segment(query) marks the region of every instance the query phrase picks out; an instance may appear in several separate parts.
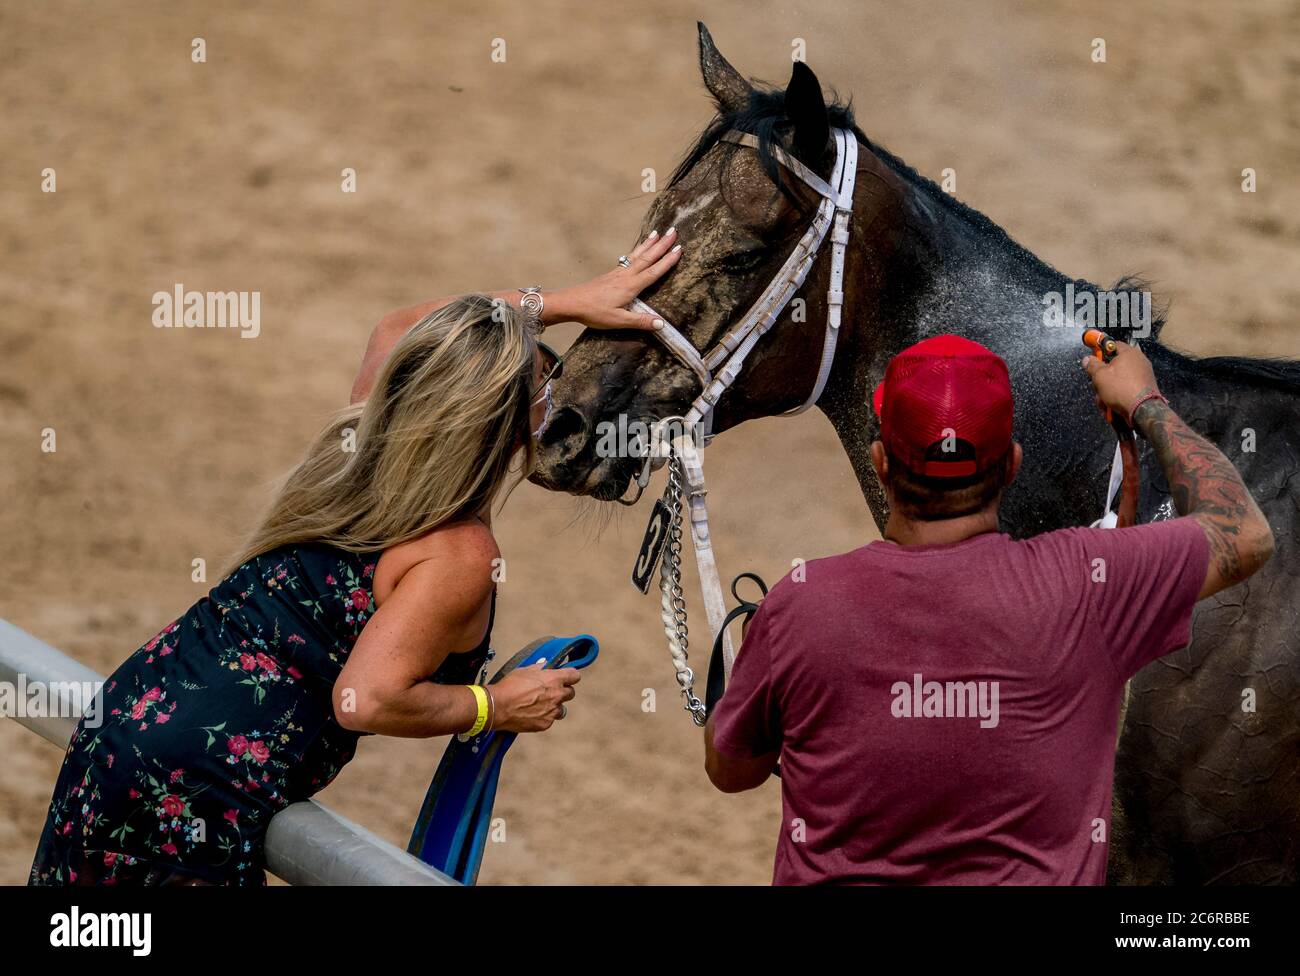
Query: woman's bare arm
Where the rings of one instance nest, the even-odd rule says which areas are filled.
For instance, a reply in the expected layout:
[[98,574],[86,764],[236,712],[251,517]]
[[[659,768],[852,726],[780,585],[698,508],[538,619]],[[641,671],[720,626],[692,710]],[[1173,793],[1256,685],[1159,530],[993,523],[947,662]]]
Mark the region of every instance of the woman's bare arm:
[[470,649],[482,639],[492,587],[490,563],[495,546],[472,533],[452,530],[439,539],[420,540],[429,551],[406,570],[365,626],[335,684],[333,696],[335,717],[346,729],[404,737],[426,737],[466,731],[476,719],[476,696],[464,686],[443,686],[428,680],[449,654]]
[[[350,403],[358,403],[368,397],[380,370],[397,341],[416,323],[430,313],[455,301],[459,296],[454,295],[436,299],[392,312],[384,316],[371,332],[359,371],[352,388]],[[564,301],[556,292],[557,301],[547,294],[543,322],[565,321],[554,317],[563,313]],[[489,293],[489,297],[509,303],[517,308],[520,292],[500,291]],[[560,305],[558,309],[551,308],[556,304]]]
[[[668,272],[680,257],[680,244],[674,244],[676,232],[671,228],[661,236],[656,233],[642,241],[629,256],[631,264],[629,268],[618,267],[588,282],[567,288],[543,289],[544,307],[542,322],[544,326],[575,320],[590,328],[655,330],[657,320],[651,315],[629,311],[626,307],[640,292]],[[367,398],[382,367],[397,341],[415,324],[428,314],[451,303],[459,296],[447,296],[389,313],[372,330],[360,369],[353,385],[350,402],[355,404]],[[490,298],[502,300],[517,308],[521,295],[516,289],[488,293]]]
[[[440,685],[428,680],[450,653],[468,650],[481,641],[487,623],[493,583],[491,573],[493,561],[499,554],[488,528],[467,523],[440,530],[384,555],[399,555],[403,565],[410,563],[365,626],[335,684],[333,699],[335,718],[347,729],[401,737],[427,737],[465,732],[477,719],[477,698],[465,685]],[[573,668],[544,670],[535,667],[517,670],[491,687],[493,729],[520,732],[545,731],[560,716],[562,704],[573,699],[580,672]]]

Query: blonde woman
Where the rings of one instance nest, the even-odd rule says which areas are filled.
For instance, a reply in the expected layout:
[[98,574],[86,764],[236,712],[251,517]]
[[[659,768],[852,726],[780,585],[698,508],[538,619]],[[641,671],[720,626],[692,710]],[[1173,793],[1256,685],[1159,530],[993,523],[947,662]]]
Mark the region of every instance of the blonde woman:
[[546,422],[550,380],[561,364],[535,338],[545,323],[572,319],[596,328],[654,328],[656,323],[623,307],[674,264],[680,253],[672,232],[647,238],[621,267],[587,284],[553,292],[524,291],[441,300],[387,316],[375,330],[353,392],[353,403],[325,428],[287,479],[225,579],[131,656],[105,683],[100,707],[79,724],[67,751],[31,875],[32,884],[265,884],[263,841],[273,813],[324,788],[352,757],[361,733],[427,738],[483,728],[538,733],[563,716],[579,676],[576,670],[518,670],[488,690],[477,682],[486,657],[495,605],[492,570],[499,553],[490,528],[490,510],[511,479],[512,467],[524,476],[532,463],[534,433]]

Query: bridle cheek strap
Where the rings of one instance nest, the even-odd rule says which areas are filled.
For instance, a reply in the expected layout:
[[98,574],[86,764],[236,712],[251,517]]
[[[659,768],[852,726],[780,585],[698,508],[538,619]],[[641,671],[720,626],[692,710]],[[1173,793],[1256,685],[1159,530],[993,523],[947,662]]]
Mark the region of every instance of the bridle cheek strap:
[[846,133],[845,155],[831,236],[831,260],[827,299],[827,320],[821,361],[811,394],[802,405],[786,412],[784,416],[793,416],[805,411],[819,400],[832,371],[841,322],[844,299],[843,289],[847,246],[850,238],[849,224],[856,178],[857,160],[857,140],[851,133]]
[[[653,334],[700,380],[701,392],[683,418],[661,418],[652,430],[650,450],[638,481],[639,489],[647,486],[651,470],[672,457],[681,468],[703,598],[712,633],[721,636],[724,673],[729,681],[734,659],[734,649],[725,627],[726,607],[710,537],[700,450],[711,433],[714,406],[742,372],[746,359],[759,340],[770,330],[808,276],[829,231],[832,246],[825,335],[819,369],[806,402],[782,415],[798,415],[820,399],[832,369],[842,317],[844,272],[856,176],[858,145],[853,131],[834,128],[835,160],[828,182],[777,146],[771,149],[780,163],[821,197],[815,217],[775,276],[744,316],[703,356],[681,332],[653,307],[638,299],[629,306],[635,311],[652,314],[665,324]],[[667,594],[680,585],[680,569],[666,552],[663,564],[664,622],[674,663],[697,723],[703,722],[703,708],[692,708],[691,671],[687,663],[685,640],[685,610],[681,610],[680,635],[674,625],[675,610]],[[760,143],[754,135],[733,130],[723,137],[725,141],[757,149]],[[703,431],[698,444],[692,433],[698,423]],[[679,424],[682,433],[673,437],[669,423]]]
[[[777,146],[771,150],[783,166],[821,196],[816,215],[775,276],[739,322],[727,331],[708,353],[701,355],[679,329],[651,306],[637,298],[630,306],[633,310],[653,314],[665,324],[654,333],[680,363],[691,369],[701,383],[701,392],[684,417],[688,426],[702,424],[705,436],[711,436],[713,410],[722,395],[739,378],[748,355],[779,318],[812,269],[829,230],[832,244],[830,278],[827,295],[827,322],[822,354],[812,390],[804,403],[783,415],[802,413],[819,400],[832,369],[842,315],[844,270],[857,168],[857,141],[851,130],[835,129],[833,135],[836,153],[829,183]],[[732,130],[722,140],[757,149],[760,141],[753,135]]]

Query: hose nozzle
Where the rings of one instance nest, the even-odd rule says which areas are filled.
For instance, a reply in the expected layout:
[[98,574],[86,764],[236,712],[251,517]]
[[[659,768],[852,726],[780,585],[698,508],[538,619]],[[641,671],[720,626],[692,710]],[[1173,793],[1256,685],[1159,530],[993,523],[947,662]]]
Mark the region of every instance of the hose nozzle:
[[[1115,356],[1118,346],[1117,342],[1099,329],[1089,328],[1084,331],[1082,339],[1084,345],[1092,349],[1095,357],[1100,360],[1107,363]],[[1110,407],[1105,407],[1104,414],[1107,422],[1113,422],[1113,415]]]
[[1084,344],[1093,350],[1096,357],[1108,363],[1114,356],[1118,347],[1117,341],[1098,329],[1090,328],[1084,331],[1082,340]]

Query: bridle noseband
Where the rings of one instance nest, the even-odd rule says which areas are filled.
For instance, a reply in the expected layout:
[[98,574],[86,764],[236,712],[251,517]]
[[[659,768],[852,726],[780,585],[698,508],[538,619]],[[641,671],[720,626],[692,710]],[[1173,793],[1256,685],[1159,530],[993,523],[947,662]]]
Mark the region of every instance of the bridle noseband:
[[[702,354],[668,319],[638,298],[630,308],[653,314],[665,324],[655,333],[672,355],[698,377],[702,390],[684,416],[661,418],[652,426],[651,441],[631,504],[639,498],[653,470],[667,461],[671,464],[669,484],[651,519],[642,553],[657,545],[645,575],[646,584],[661,550],[661,613],[670,651],[687,708],[697,725],[705,724],[705,707],[693,693],[693,672],[687,661],[688,630],[680,577],[681,497],[683,489],[690,509],[691,531],[706,610],[712,631],[721,639],[724,673],[729,680],[735,653],[725,629],[726,607],[710,539],[700,450],[712,435],[713,411],[722,395],[739,378],[749,353],[772,327],[806,279],[829,232],[832,246],[825,335],[819,368],[811,392],[803,404],[781,415],[799,415],[819,400],[832,369],[842,317],[844,270],[857,167],[857,140],[851,129],[832,129],[836,157],[827,181],[778,146],[770,149],[779,162],[822,198],[812,221],[776,275],[745,314],[710,350]],[[759,140],[752,134],[732,130],[722,137],[723,141],[759,149]],[[670,509],[668,528],[663,527],[660,504]]]

